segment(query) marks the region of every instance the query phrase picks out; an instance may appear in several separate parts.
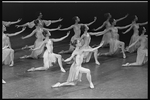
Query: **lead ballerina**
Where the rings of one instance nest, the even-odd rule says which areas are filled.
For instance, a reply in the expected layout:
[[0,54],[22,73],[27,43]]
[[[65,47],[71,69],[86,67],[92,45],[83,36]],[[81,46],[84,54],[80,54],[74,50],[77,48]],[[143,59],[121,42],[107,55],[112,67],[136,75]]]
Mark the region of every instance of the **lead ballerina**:
[[63,61],[66,62],[67,62],[73,59],[74,59],[74,62],[72,64],[70,69],[68,78],[66,82],[62,83],[59,82],[51,86],[54,87],[52,88],[58,87],[71,85],[72,86],[76,85],[78,81],[81,81],[82,73],[86,73],[86,76],[88,81],[90,85],[90,88],[94,88],[94,86],[92,82],[91,75],[91,71],[89,69],[82,67],[82,65],[84,58],[85,55],[83,54],[86,52],[91,52],[96,50],[102,46],[102,45],[101,43],[98,47],[92,48],[85,48],[81,45],[83,45],[81,40],[77,40],[76,48],[73,52],[71,56],[72,57],[70,57]]
[[49,35],[50,34],[46,34],[46,38],[44,42],[43,40],[43,43],[38,47],[34,49],[33,48],[33,52],[35,50],[37,50],[45,46],[46,46],[47,49],[45,51],[43,55],[43,60],[44,66],[43,67],[39,67],[35,68],[34,67],[26,71],[32,71],[41,70],[45,70],[49,69],[52,65],[52,63],[56,63],[57,58],[58,59],[58,63],[62,72],[66,72],[63,67],[62,64],[62,56],[53,52],[53,42],[57,42],[61,41],[67,37],[69,36],[70,32],[68,32],[66,36],[62,37],[63,38],[55,39],[51,38],[50,40]]

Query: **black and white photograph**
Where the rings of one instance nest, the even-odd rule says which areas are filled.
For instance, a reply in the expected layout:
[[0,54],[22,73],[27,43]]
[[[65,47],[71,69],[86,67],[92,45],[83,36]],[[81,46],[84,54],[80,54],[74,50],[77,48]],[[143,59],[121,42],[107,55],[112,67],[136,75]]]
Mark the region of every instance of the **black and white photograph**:
[[148,99],[148,1],[2,1],[2,99]]

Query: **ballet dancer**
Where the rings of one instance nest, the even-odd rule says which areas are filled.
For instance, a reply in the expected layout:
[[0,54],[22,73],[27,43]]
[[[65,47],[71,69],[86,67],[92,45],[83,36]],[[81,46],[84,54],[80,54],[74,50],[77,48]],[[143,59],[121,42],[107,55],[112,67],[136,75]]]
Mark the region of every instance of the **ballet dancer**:
[[[37,27],[36,28],[33,32],[28,35],[24,37],[21,38],[24,39],[25,39],[30,37],[35,34],[36,34],[36,38],[37,38],[34,43],[34,45],[28,46],[27,45],[21,49],[32,48],[36,48],[40,46],[43,42],[45,38],[43,34],[44,33],[51,35],[52,34],[48,31],[55,31],[59,29],[60,29],[61,26],[58,26],[58,28],[52,29],[45,28]],[[43,56],[44,51],[44,47],[41,48],[36,50],[33,50],[30,55],[25,55],[19,58],[22,58],[20,59],[27,58],[31,58],[36,59],[44,57]],[[43,31],[47,31],[48,32],[43,32]]]
[[18,34],[22,33],[25,29],[26,28],[22,28],[22,30],[18,32],[9,34],[4,32],[6,31],[6,27],[2,26],[3,27],[2,30],[2,51],[3,49],[2,56],[2,63],[5,65],[13,66],[14,64],[14,51],[11,47],[11,45],[9,37],[18,35]]
[[[42,13],[39,13],[39,14],[38,18],[30,22],[28,22],[22,25],[16,25],[16,27],[23,27],[28,26],[29,28],[33,28],[35,25],[35,27],[39,27],[43,28],[44,25],[49,26],[53,23],[56,23],[61,21],[64,20],[60,18],[57,20],[43,20],[42,17],[43,17]],[[38,22],[36,26],[35,22]]]
[[[92,30],[96,31],[104,27],[105,25],[106,29],[105,30],[109,29],[111,26],[112,26],[110,20],[111,22],[112,17],[110,13],[106,13],[108,14],[104,14],[108,16],[107,20],[104,22],[103,23],[101,26],[96,29],[94,29]],[[108,33],[107,31],[104,35],[103,33],[102,40],[103,42],[104,40],[104,43],[102,47],[104,47],[109,44],[109,41],[111,37],[112,39],[112,35],[109,30]],[[124,19],[129,15],[127,14],[126,16],[116,19],[116,23]],[[95,46],[97,45],[94,45],[91,47]]]
[[90,52],[94,51],[102,46],[102,45],[97,46],[99,47],[84,49],[86,48],[82,48],[82,44],[81,40],[77,40],[76,48],[73,52],[71,56],[65,60],[63,61],[66,62],[67,62],[73,59],[74,57],[74,61],[73,64],[72,64],[70,69],[68,78],[66,82],[62,83],[59,82],[51,86],[54,88],[57,87],[72,85],[73,86],[77,84],[77,81],[81,81],[82,73],[86,73],[87,80],[89,81],[90,87],[90,88],[94,88],[94,86],[92,82],[91,75],[91,73],[89,69],[82,67],[83,60],[84,58],[84,52]]
[[[136,41],[139,37],[139,27],[145,25],[149,23],[147,22],[141,23],[137,23],[138,18],[135,14],[135,17],[131,24],[131,26],[124,32],[122,33],[125,34],[131,30],[132,28],[133,30],[133,35],[131,37],[129,44],[130,45]],[[133,47],[129,49],[130,54],[131,53],[136,51],[138,47],[139,43],[136,43],[136,45],[132,46]]]
[[64,30],[68,30],[73,29],[74,33],[74,34],[71,39],[70,42],[69,46],[70,44],[69,48],[70,49],[65,51],[63,50],[58,53],[69,53],[73,52],[73,51],[75,48],[75,44],[76,40],[80,38],[81,32],[80,28],[81,28],[82,25],[86,25],[89,26],[95,22],[97,18],[95,16],[94,21],[91,22],[87,24],[78,23],[80,22],[80,18],[77,16],[76,15],[73,19],[75,20],[75,24],[74,24],[67,28],[59,29],[60,31]]
[[[103,32],[88,32],[89,29],[87,25],[83,25],[82,24],[81,29],[83,32],[83,33],[80,39],[78,40],[80,40],[82,44],[82,48],[86,49],[90,49],[92,47],[89,45],[91,41],[91,35],[99,34],[103,34]],[[87,62],[89,62],[91,58],[93,52],[94,56],[95,62],[97,65],[101,65],[100,64],[97,58],[98,50],[97,48],[95,51],[89,52],[85,52],[84,55],[84,60],[82,61]],[[102,44],[105,42],[100,43]]]
[[33,51],[34,51],[46,46],[47,49],[45,51],[43,55],[43,60],[44,66],[43,67],[39,67],[35,68],[34,67],[26,71],[30,71],[43,70],[48,70],[52,65],[52,63],[56,63],[57,58],[58,59],[58,63],[62,72],[66,72],[63,67],[62,64],[62,56],[53,52],[53,42],[57,42],[61,41],[67,37],[69,36],[70,32],[68,32],[67,35],[61,38],[57,39],[49,38],[49,34],[46,34],[46,38],[44,42],[43,40],[43,43],[38,47],[33,49]]
[[7,27],[13,24],[19,23],[21,20],[21,19],[16,20],[18,21],[11,21],[13,22],[9,21],[2,21],[2,25],[5,25],[2,27]]
[[[115,26],[117,22],[117,20],[113,19],[113,21],[111,27],[110,27],[106,30],[103,31],[103,34],[108,33],[106,32],[110,32],[112,36],[109,40],[108,42],[109,44],[109,52],[100,54],[99,52],[98,56],[101,55],[113,55],[117,53],[119,49],[120,47],[121,49],[123,54],[123,58],[126,58],[125,51],[124,47],[125,49],[125,43],[124,42],[119,40],[118,28],[119,29],[124,29],[129,27],[130,25],[123,26],[119,27],[120,26]],[[95,36],[99,36],[102,35],[102,34],[98,34]]]
[[129,48],[130,48],[135,45],[137,45],[135,44],[139,42],[140,43],[140,47],[139,45],[137,52],[136,62],[132,63],[128,63],[121,65],[124,66],[128,66],[137,65],[141,65],[146,63],[148,59],[145,57],[148,57],[148,50],[147,46],[148,42],[147,44],[148,40],[148,37],[147,39],[148,35],[143,34],[147,31],[145,30],[147,29],[143,28],[143,32],[142,33],[134,43],[133,43],[127,47],[127,50],[129,50]]

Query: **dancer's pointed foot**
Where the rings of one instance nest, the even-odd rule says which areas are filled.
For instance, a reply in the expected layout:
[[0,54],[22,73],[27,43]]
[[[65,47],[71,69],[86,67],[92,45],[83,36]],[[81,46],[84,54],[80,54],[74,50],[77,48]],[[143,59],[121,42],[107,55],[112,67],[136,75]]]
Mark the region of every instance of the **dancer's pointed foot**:
[[20,59],[24,59],[28,57],[27,55],[20,57]]
[[94,86],[92,82],[90,85],[90,88],[94,88]]
[[57,83],[51,86],[54,87],[52,88],[59,87],[60,86],[60,82]]
[[123,64],[122,66],[129,66],[129,63],[125,63],[127,64]]
[[66,72],[62,67],[61,71],[65,73]]
[[123,58],[126,58],[126,55],[123,55]]
[[3,79],[2,82],[4,85],[6,83]]
[[28,71],[34,71],[36,69],[33,67],[27,70]]
[[98,65],[100,65],[100,63],[98,61],[94,62]]
[[14,61],[13,60],[9,66],[13,66],[14,65]]

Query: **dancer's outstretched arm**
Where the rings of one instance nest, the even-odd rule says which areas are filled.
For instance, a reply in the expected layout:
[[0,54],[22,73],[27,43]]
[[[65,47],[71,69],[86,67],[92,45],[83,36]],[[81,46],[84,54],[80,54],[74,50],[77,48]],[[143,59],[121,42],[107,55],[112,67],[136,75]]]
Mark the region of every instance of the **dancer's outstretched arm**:
[[35,34],[37,30],[36,29],[32,31],[33,32],[28,35],[24,37],[21,38],[24,39],[25,39],[30,37],[34,35]]
[[71,31],[69,31],[66,36],[63,37],[58,39],[51,39],[52,41],[57,42],[61,41],[69,36],[70,32]]
[[43,23],[47,26],[48,26],[52,23],[54,23],[62,21],[64,19],[59,18],[58,20],[42,20]]
[[139,38],[133,43],[128,47],[128,49],[135,45],[141,38],[141,36],[143,36],[146,31],[145,27],[143,27],[143,31]]
[[[128,49],[135,45],[141,38],[140,36],[136,41],[129,46]],[[128,50],[127,49],[127,51],[128,51]]]
[[148,21],[143,23],[137,23],[142,26],[143,25],[149,24],[148,23]]
[[60,29],[61,27],[61,25],[60,25],[56,28],[52,29],[46,28],[41,28],[44,30],[51,31],[55,31]]
[[12,36],[15,36],[23,32],[26,28],[25,26],[23,29],[22,27],[22,30],[18,32],[9,34],[5,34],[10,37]]
[[87,49],[83,49],[82,51],[86,51],[91,52],[99,48],[103,45],[104,41],[101,43],[100,44],[100,45],[94,48]]
[[92,29],[95,31],[99,30],[100,29],[106,25],[106,23],[111,23],[109,21],[111,17],[112,17],[110,13],[106,13],[108,14],[108,17],[106,21],[104,22],[103,23],[101,26],[96,29]]
[[111,28],[108,29],[100,32],[89,32],[90,35],[94,35],[99,36],[104,34],[111,30]]
[[116,26],[117,29],[124,29],[129,27],[133,24],[128,24],[130,25],[122,26]]
[[95,31],[99,30],[100,29],[106,25],[106,20],[101,26],[96,29],[92,29]]
[[68,30],[74,28],[74,25],[71,25],[71,26],[67,28],[59,29],[61,31]]
[[134,26],[130,26],[130,28],[129,28],[124,32],[121,33],[125,34],[130,31],[133,27]]
[[73,51],[73,52],[70,57],[63,61],[66,62],[71,61],[74,57],[76,55],[76,51]]
[[60,18],[57,20],[51,20],[51,23],[55,23],[59,22],[63,20],[64,19]]
[[94,17],[94,20],[91,22],[85,25],[89,26],[93,24],[97,19],[97,17]]
[[19,20],[13,22],[7,21],[9,22],[5,21],[2,21],[5,26],[7,26],[18,23],[23,19],[17,19]]
[[42,46],[46,44],[45,43],[48,41],[46,40],[42,42],[41,45],[33,49],[31,47],[31,50],[36,50],[41,49]]
[[116,22],[120,21],[124,19],[128,16],[128,14],[123,17],[118,19],[116,19]]
[[32,22],[28,22],[24,24],[20,25],[16,25],[17,28],[21,27],[25,27],[28,26],[29,28],[33,28],[35,26],[34,21],[30,21]]

